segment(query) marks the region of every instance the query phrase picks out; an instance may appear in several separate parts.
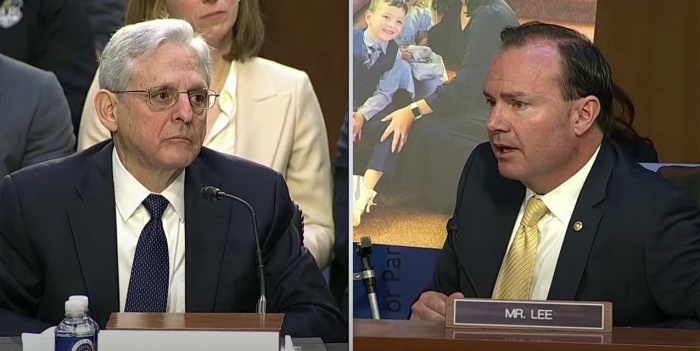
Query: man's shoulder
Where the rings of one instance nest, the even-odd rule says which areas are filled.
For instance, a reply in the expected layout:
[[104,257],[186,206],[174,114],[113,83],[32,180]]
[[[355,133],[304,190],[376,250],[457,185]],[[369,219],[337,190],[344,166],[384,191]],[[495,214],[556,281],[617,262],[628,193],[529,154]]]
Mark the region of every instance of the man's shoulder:
[[206,182],[217,181],[221,182],[218,187],[223,191],[245,199],[260,212],[257,214],[264,218],[261,208],[270,208],[270,201],[275,198],[280,187],[285,187],[282,175],[275,170],[264,165],[239,157],[223,153],[203,147],[197,158],[185,172],[190,172],[194,179],[202,180]]
[[12,85],[15,89],[19,86],[28,86],[37,83],[38,80],[42,80],[50,76],[55,77],[52,73],[30,65],[24,62],[12,58],[8,56],[0,55],[0,70],[2,78],[0,80]]
[[236,175],[244,177],[277,177],[280,173],[269,167],[244,158],[219,152],[203,146],[197,158],[201,164],[205,164],[215,172],[224,175]]
[[71,155],[42,162],[20,169],[10,174],[15,183],[38,189],[56,189],[69,183],[75,183],[80,175],[85,173],[87,169],[93,165],[93,160],[98,153],[111,142],[111,140],[99,143],[87,149]]
[[613,168],[611,175],[611,180],[609,184],[610,194],[623,197],[634,206],[644,206],[661,202],[665,199],[683,197],[687,196],[681,188],[671,182],[655,172],[644,167],[627,155],[620,147],[615,145],[613,147],[615,151],[617,160]]

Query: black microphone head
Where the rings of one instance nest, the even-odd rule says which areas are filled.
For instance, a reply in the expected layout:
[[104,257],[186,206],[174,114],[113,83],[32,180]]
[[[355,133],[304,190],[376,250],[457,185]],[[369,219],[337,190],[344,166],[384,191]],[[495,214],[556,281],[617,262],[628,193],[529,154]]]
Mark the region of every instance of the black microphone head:
[[360,257],[372,255],[372,247],[371,238],[368,236],[364,236],[366,237],[361,237],[360,242],[360,243],[357,250]]
[[447,222],[446,229],[448,234],[454,233],[456,235],[459,231],[460,226],[457,218],[453,217],[454,218],[450,218]]
[[202,198],[207,200],[210,201],[214,201],[219,200],[218,196],[217,196],[220,191],[218,188],[211,186],[206,186],[201,189],[200,194]]

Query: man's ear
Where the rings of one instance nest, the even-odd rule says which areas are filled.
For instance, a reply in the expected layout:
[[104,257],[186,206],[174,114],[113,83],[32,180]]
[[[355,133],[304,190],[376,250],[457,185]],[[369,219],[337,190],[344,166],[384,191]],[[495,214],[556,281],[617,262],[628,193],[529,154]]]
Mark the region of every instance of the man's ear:
[[117,101],[118,97],[114,94],[104,89],[100,89],[97,93],[94,99],[95,108],[96,108],[98,116],[102,125],[112,133],[117,132],[117,119],[116,115]]
[[600,114],[601,108],[599,99],[593,95],[579,99],[576,103],[574,108],[575,114],[573,122],[575,135],[580,136],[585,134],[591,127],[595,125],[596,121]]
[[368,10],[366,10],[365,13],[365,20],[368,27],[369,27],[371,20],[372,16],[372,12]]

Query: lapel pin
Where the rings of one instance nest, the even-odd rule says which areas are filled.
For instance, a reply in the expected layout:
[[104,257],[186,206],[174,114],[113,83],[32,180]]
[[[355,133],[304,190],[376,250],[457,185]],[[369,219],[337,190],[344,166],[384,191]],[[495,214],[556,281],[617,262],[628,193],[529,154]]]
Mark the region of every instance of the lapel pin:
[[575,221],[573,225],[573,227],[574,231],[579,232],[583,227],[583,223],[580,221]]

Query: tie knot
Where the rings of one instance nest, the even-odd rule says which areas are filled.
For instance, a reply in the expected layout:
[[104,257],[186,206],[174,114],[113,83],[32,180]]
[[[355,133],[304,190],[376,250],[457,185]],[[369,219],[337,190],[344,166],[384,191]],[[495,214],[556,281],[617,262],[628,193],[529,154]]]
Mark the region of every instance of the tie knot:
[[142,203],[147,210],[150,214],[152,218],[156,218],[158,219],[162,218],[163,214],[169,203],[167,199],[163,196],[154,194],[150,194]]
[[527,227],[536,225],[540,220],[548,211],[548,209],[544,203],[540,198],[533,196],[528,201],[526,206],[525,213],[522,220],[522,225]]

